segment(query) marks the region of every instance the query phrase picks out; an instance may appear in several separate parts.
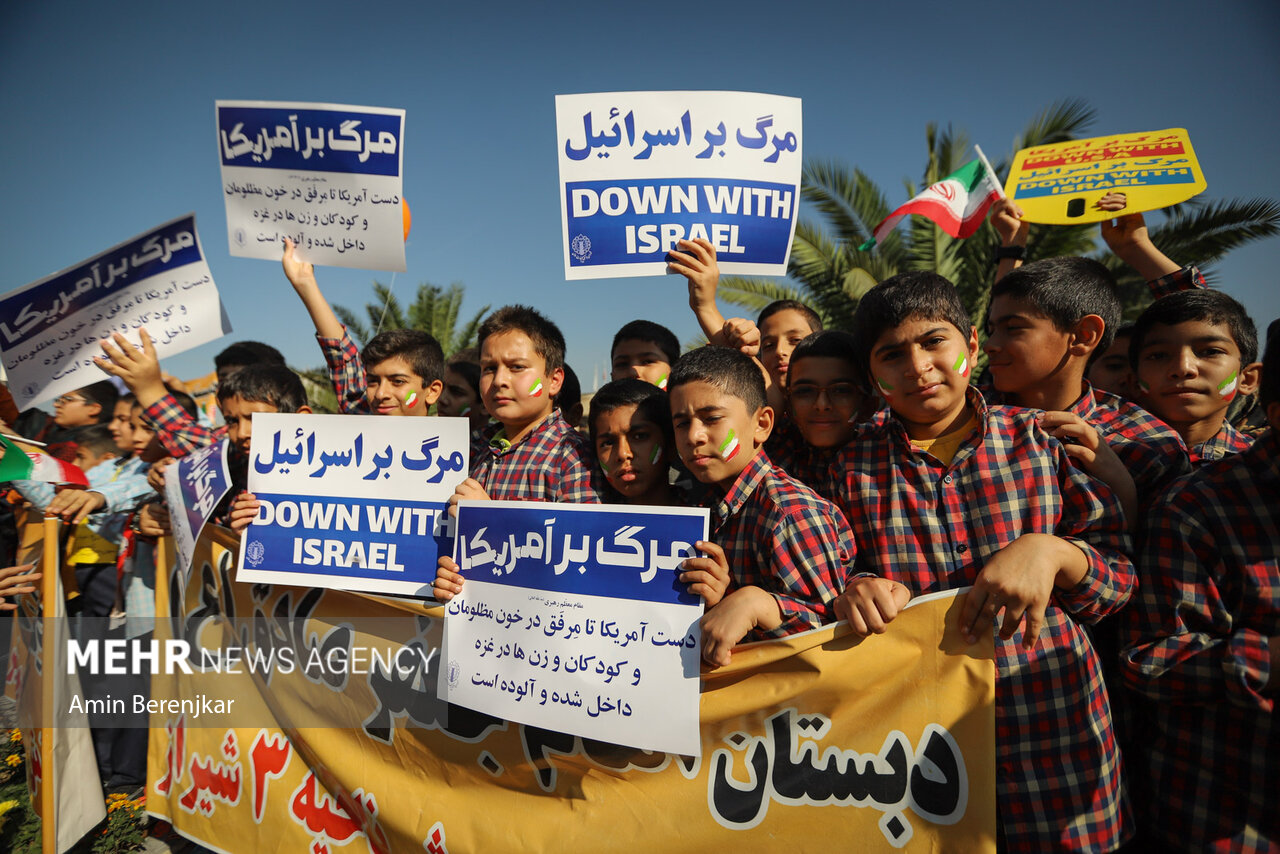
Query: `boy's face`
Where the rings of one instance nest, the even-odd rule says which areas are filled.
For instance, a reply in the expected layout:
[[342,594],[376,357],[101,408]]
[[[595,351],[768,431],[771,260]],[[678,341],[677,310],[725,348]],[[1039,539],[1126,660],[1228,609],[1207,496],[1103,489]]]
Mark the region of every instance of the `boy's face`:
[[426,416],[430,407],[439,398],[443,385],[439,380],[427,385],[403,357],[394,356],[366,368],[366,396],[371,410],[377,415],[406,416]]
[[552,398],[559,394],[563,379],[563,369],[557,369],[548,376],[544,357],[538,354],[530,337],[517,329],[493,334],[486,338],[481,349],[481,396],[489,413],[505,425],[526,425],[549,414],[553,407]]
[[443,388],[438,398],[437,413],[442,416],[453,417],[468,417],[474,427],[483,425],[487,417],[478,395],[472,388],[464,376],[446,366],[444,373]]
[[101,411],[101,404],[91,402],[78,390],[61,395],[54,400],[54,420],[58,427],[69,428],[90,425],[98,423],[98,417]]
[[792,418],[809,446],[826,449],[841,447],[852,438],[857,414],[863,402],[863,397],[854,381],[856,368],[850,360],[834,357],[810,356],[790,365],[790,377],[787,391]]
[[136,404],[131,407],[131,433],[133,454],[144,461],[152,462],[161,457],[163,453],[157,453],[152,448],[152,453],[148,456],[148,450],[155,438],[155,432],[142,420],[142,408]]
[[1130,336],[1117,336],[1111,346],[1090,367],[1087,378],[1094,387],[1131,400],[1135,395],[1134,378],[1128,352]]
[[659,426],[651,422],[636,405],[630,404],[617,407],[596,417],[596,435],[595,444],[598,461],[609,482],[620,494],[629,499],[641,498],[656,487],[666,483],[668,468],[667,454],[670,450],[662,448],[663,434]]
[[247,401],[238,395],[220,400],[224,418],[227,426],[229,445],[243,457],[249,454],[252,435],[252,417],[254,413],[275,413],[279,411],[275,404],[259,401]]
[[964,411],[972,366],[978,352],[976,328],[966,336],[948,321],[931,319],[910,319],[880,336],[872,347],[869,362],[873,380],[892,409],[904,423],[911,438],[934,438]]
[[1037,385],[1053,377],[1066,366],[1072,334],[1057,329],[1052,321],[1022,299],[1003,294],[994,298],[990,307],[988,337],[983,346],[995,387],[1002,392],[1015,395],[1034,390]]
[[128,401],[118,401],[115,407],[112,420],[109,424],[109,429],[119,451],[126,456],[131,456],[134,452],[132,437],[132,403]]
[[667,378],[671,368],[667,358],[654,342],[637,339],[619,341],[612,354],[612,368],[611,379],[615,381],[630,378],[638,378],[665,390]]
[[1242,366],[1241,354],[1227,326],[1196,320],[1172,325],[1156,324],[1148,330],[1138,354],[1136,372],[1140,398],[1148,409],[1175,428],[1213,418],[1222,419],[1230,403],[1239,394],[1250,394],[1256,389],[1257,366]]
[[82,446],[78,447],[75,459],[75,463],[80,469],[86,473],[106,460],[113,459],[116,455],[110,452],[96,454]]
[[770,434],[773,424],[773,409],[767,406],[748,413],[746,403],[740,398],[728,394],[710,383],[697,381],[680,385],[671,392],[670,400],[677,450],[690,472],[702,482],[716,485],[723,491],[728,491]]
[[760,324],[761,344],[759,358],[775,383],[782,387],[786,387],[790,356],[796,345],[814,331],[803,314],[793,309],[786,309],[772,314]]

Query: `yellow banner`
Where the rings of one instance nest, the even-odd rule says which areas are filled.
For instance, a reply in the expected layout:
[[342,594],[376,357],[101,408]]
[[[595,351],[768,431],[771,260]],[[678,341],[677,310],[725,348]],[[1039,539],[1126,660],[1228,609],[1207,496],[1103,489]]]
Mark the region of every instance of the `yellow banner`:
[[[842,626],[738,650],[732,666],[704,674],[701,758],[656,754],[509,723],[440,702],[435,695],[443,608],[344,592],[233,583],[236,539],[212,525],[198,544],[192,574],[171,605],[168,588],[179,583],[172,571],[157,572],[158,639],[184,639],[203,668],[153,677],[147,808],[190,838],[224,851],[419,852],[706,850],[773,851],[807,840],[833,850],[994,851],[994,668],[991,642],[969,649],[958,634],[958,598],[926,600],[904,612],[885,634],[858,641]],[[225,653],[238,645],[298,662],[290,672],[226,666]],[[396,665],[378,661],[337,674],[319,661],[355,663],[357,650],[382,646],[396,651]]]
[[1048,224],[1087,224],[1113,218],[1118,214],[1098,209],[1095,204],[1108,193],[1123,192],[1127,197],[1126,213],[1156,210],[1182,202],[1204,191],[1207,185],[1186,131],[1180,128],[1140,133],[1129,133],[1025,148],[1016,153],[1005,187],[1006,195],[1023,209],[1026,221]]
[[42,819],[42,849],[59,854],[70,850],[105,817],[105,806],[86,714],[73,708],[75,698],[82,697],[78,676],[66,673],[65,658],[70,631],[60,574],[62,551],[60,544],[61,523],[34,512],[19,517],[19,564],[34,563],[43,576],[39,592],[18,597],[11,638],[11,649],[6,669],[5,693],[17,703],[18,723],[25,741],[27,787],[33,811]]

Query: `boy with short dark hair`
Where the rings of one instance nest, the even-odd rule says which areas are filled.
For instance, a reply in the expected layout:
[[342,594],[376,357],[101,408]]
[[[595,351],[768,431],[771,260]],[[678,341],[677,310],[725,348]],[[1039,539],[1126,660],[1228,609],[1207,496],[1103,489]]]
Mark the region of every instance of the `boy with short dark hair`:
[[1280,689],[1280,489],[1280,337],[1268,341],[1259,394],[1271,428],[1247,451],[1202,465],[1194,474],[1177,482],[1150,510],[1139,562],[1141,577],[1133,605],[1126,612],[1129,643],[1121,658],[1127,682],[1151,700],[1149,729],[1129,761],[1150,784],[1155,796],[1145,802],[1144,831],[1170,849],[1202,851],[1271,851],[1280,848],[1280,811],[1276,811],[1274,777],[1280,765],[1280,744],[1275,721],[1275,698]]
[[596,503],[600,502],[589,442],[561,416],[554,399],[561,393],[564,377],[565,340],[557,326],[530,306],[512,305],[497,310],[482,323],[479,332],[482,400],[497,423],[483,431],[483,445],[473,448],[470,477],[457,489],[458,497],[479,499],[560,501],[574,503]]
[[871,416],[873,407],[854,357],[856,343],[848,332],[827,329],[807,336],[791,351],[788,386],[786,390],[788,418],[780,418],[765,447],[774,465],[830,500],[832,496],[828,475],[832,461],[841,448],[855,437],[858,424]]
[[1254,323],[1240,303],[1220,291],[1197,289],[1170,294],[1151,304],[1135,322],[1130,344],[1130,359],[1137,379],[1140,401],[1181,436],[1195,465],[1249,449],[1253,438],[1234,429],[1226,420],[1228,408],[1237,395],[1249,395],[1257,389],[1260,367],[1257,358],[1257,333]]
[[319,289],[312,264],[297,259],[295,245],[286,237],[282,264],[285,274],[310,314],[336,392],[340,411],[345,414],[371,414],[405,416],[426,416],[443,391],[444,356],[439,342],[426,332],[405,329],[391,330],[377,334],[359,351]]
[[681,348],[675,334],[665,326],[647,320],[637,319],[626,324],[615,334],[611,348],[611,379],[615,381],[632,377],[641,379],[665,390],[671,367],[679,357]]
[[717,666],[729,664],[733,646],[749,635],[756,639],[781,636],[815,628],[834,620],[833,603],[844,585],[852,544],[849,528],[836,507],[773,465],[762,447],[773,426],[773,409],[767,405],[763,376],[754,360],[732,349],[708,346],[684,354],[672,369],[669,390],[676,445],[686,466],[700,482],[713,485],[721,496],[713,509],[712,539],[722,550],[722,555],[687,560],[685,569],[703,569],[703,562],[715,560],[730,579],[730,591],[702,617],[703,658]]
[[1114,395],[1094,390],[1084,376],[1091,357],[1109,348],[1122,313],[1113,276],[1101,263],[1083,257],[1054,257],[1021,266],[994,283],[988,318],[988,336],[983,348],[988,357],[988,371],[1003,403],[1046,411],[1042,425],[1066,444],[1067,453],[1084,469],[1108,483],[1123,500],[1133,522],[1138,518],[1137,494],[1150,495],[1190,468],[1179,438],[1168,427],[1141,408]]
[[[996,779],[1000,833],[1008,851],[1113,850],[1127,838],[1121,767],[1099,660],[1082,627],[1122,607],[1135,583],[1123,513],[1111,490],[1071,465],[1060,443],[1039,426],[1036,411],[988,405],[968,381],[978,353],[977,333],[952,283],[933,272],[895,275],[866,293],[857,308],[853,331],[859,366],[889,401],[887,418],[865,426],[837,458],[832,470],[841,488],[837,500],[854,530],[857,571],[835,607],[857,632],[882,632],[911,596],[968,586],[960,621],[970,643],[992,628],[1002,610],[996,642]],[[1013,640],[1025,620],[1021,641]]]

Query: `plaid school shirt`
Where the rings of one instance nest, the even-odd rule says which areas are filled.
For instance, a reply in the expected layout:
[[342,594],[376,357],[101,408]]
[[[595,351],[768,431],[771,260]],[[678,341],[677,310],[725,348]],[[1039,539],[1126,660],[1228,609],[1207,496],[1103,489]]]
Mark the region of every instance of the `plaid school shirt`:
[[1280,722],[1275,719],[1275,696],[1263,692],[1271,673],[1268,639],[1280,633],[1280,439],[1274,429],[1241,454],[1206,465],[1177,483],[1151,508],[1141,552],[1139,590],[1124,620],[1128,643],[1122,657],[1124,675],[1129,685],[1150,698],[1150,725],[1129,765],[1148,777],[1153,793],[1145,818],[1149,832],[1180,850],[1264,851],[1280,849],[1280,813],[1276,798],[1280,759]]
[[1193,466],[1197,467],[1245,452],[1251,448],[1255,442],[1255,438],[1234,428],[1229,422],[1224,421],[1222,429],[1215,436],[1196,446],[1189,449],[1189,455]]
[[753,630],[747,641],[781,637],[835,622],[834,602],[845,587],[854,546],[850,527],[836,506],[774,465],[766,452],[759,449],[725,496],[713,505],[712,541],[723,547],[732,576],[729,590],[756,585],[772,595],[777,602],[784,622],[773,631]]
[[589,441],[570,426],[557,408],[528,435],[515,444],[508,445],[501,439],[502,425],[492,424],[484,433],[485,444],[473,448],[471,476],[481,484],[492,500],[524,500],[575,503],[601,503],[601,490]]
[[340,338],[327,338],[317,334],[316,339],[322,351],[336,395],[340,413],[345,414],[368,414],[372,412],[366,397],[367,379],[359,351],[350,337],[347,328],[344,324]]
[[211,427],[199,423],[182,408],[171,394],[167,394],[143,410],[142,419],[156,434],[169,456],[180,458],[225,438],[227,434],[226,425]]
[[1151,498],[1175,479],[1191,472],[1191,464],[1180,436],[1162,421],[1141,407],[1114,394],[1095,389],[1085,380],[1083,394],[1069,410],[1094,427],[1120,459],[1133,478],[1139,495]]
[[1128,836],[1127,807],[1121,780],[1121,767],[1101,665],[1081,623],[1092,623],[1124,606],[1135,584],[1127,526],[1118,500],[1105,485],[1072,466],[1060,443],[1038,427],[1033,410],[986,406],[981,394],[970,388],[969,399],[978,414],[978,428],[947,464],[913,449],[902,423],[894,416],[867,428],[838,456],[831,475],[840,488],[837,500],[853,529],[856,551],[853,571],[865,571],[906,584],[914,595],[971,586],[989,557],[1025,533],[1056,534],[1080,548],[1088,560],[1087,574],[1076,588],[1054,591],[1038,641],[1029,651],[1022,647],[1020,632],[1009,642],[996,637],[996,743],[998,815],[1007,851],[1112,850]]

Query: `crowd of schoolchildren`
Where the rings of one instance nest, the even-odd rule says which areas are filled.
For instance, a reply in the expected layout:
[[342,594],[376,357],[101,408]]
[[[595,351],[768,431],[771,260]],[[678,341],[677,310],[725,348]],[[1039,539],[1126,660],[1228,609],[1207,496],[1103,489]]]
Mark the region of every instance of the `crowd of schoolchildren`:
[[[931,271],[897,274],[864,294],[849,330],[826,330],[810,306],[775,301],[754,320],[723,317],[716,305],[716,251],[705,241],[679,241],[668,269],[687,278],[690,305],[710,344],[683,354],[674,333],[649,319],[619,329],[611,353],[613,379],[593,396],[584,420],[558,326],[533,308],[513,304],[491,313],[480,328],[478,349],[446,357],[424,331],[383,331],[358,350],[322,294],[312,269],[285,244],[283,270],[310,315],[343,413],[470,418],[471,470],[455,498],[708,506],[712,535],[683,566],[680,578],[705,599],[702,653],[708,668],[728,664],[735,646],[846,620],[857,635],[887,632],[913,596],[965,587],[961,621],[967,641],[996,634],[995,729],[999,844],[1003,850],[1280,850],[1280,739],[1272,725],[1280,659],[1280,338],[1273,334],[1261,363],[1256,326],[1239,303],[1156,250],[1139,214],[1125,214],[1118,194],[1100,204],[1119,218],[1102,226],[1110,249],[1147,279],[1156,299],[1131,326],[1123,326],[1113,275],[1098,261],[1068,256],[1022,264],[1028,231],[1015,204],[1002,201],[990,215],[1001,241],[987,318],[971,318],[951,282]],[[71,523],[75,582],[84,614],[121,617],[130,636],[150,632],[154,567],[148,548],[168,528],[161,490],[166,463],[225,436],[235,481],[220,518],[238,532],[251,524],[259,505],[244,488],[254,412],[310,412],[302,383],[272,347],[245,341],[217,357],[220,427],[203,424],[191,399],[166,380],[144,332],[142,350],[107,341],[99,365],[131,391],[121,398],[110,380],[58,397],[54,414],[0,412],[9,429],[73,457],[89,474],[89,489],[59,491],[39,482],[12,484],[25,501]],[[138,748],[94,735],[105,785],[131,787],[144,779]],[[450,600],[465,580],[446,556],[435,577],[435,598]],[[33,576],[20,566],[0,573],[0,594],[30,590]]]

